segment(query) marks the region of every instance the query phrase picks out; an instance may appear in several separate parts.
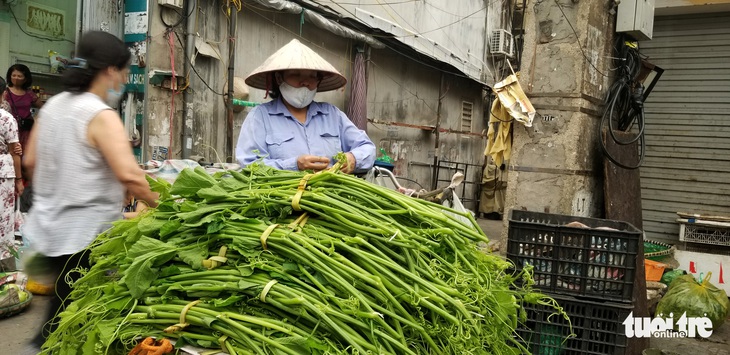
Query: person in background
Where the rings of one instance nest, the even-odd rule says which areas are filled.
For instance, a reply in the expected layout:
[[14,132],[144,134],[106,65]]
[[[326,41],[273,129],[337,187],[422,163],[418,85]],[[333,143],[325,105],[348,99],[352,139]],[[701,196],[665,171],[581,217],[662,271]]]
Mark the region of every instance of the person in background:
[[272,55],[259,67],[250,74],[245,81],[249,86],[265,90],[274,100],[255,107],[248,115],[242,126],[236,149],[236,157],[242,167],[261,159],[264,164],[283,170],[307,170],[320,171],[332,165],[334,156],[341,151],[346,153],[347,163],[342,170],[347,173],[367,170],[372,167],[375,159],[375,146],[364,131],[357,128],[340,109],[331,104],[313,101],[315,93],[339,89],[346,84],[346,79],[329,63],[309,48],[295,39]]
[[[0,260],[6,259],[11,256],[10,249],[14,247],[15,235],[15,207],[16,197],[22,194],[24,188],[21,179],[21,165],[19,153],[18,131],[16,122],[13,116],[2,107],[6,107],[3,97],[0,95]],[[4,91],[6,87],[6,82],[0,77],[0,92]]]
[[15,64],[10,67],[7,72],[7,89],[2,91],[4,98],[10,108],[9,112],[15,117],[19,132],[19,140],[21,147],[25,147],[34,121],[31,111],[31,107],[40,108],[42,104],[38,97],[31,89],[33,81],[31,71],[26,65],[20,64]]
[[[47,259],[46,264],[54,265],[57,272],[56,291],[47,320],[51,320],[65,308],[65,300],[71,291],[68,280],[75,280],[80,275],[70,271],[77,267],[89,267],[87,247],[100,232],[110,227],[110,223],[120,219],[126,190],[152,207],[156,206],[157,194],[151,191],[143,171],[137,164],[119,114],[113,108],[121,98],[128,77],[131,54],[120,39],[107,32],[92,31],[84,33],[78,45],[77,58],[72,59],[62,78],[65,91],[52,97],[39,112],[38,120],[31,133],[23,161],[24,166],[32,177],[34,191],[33,203],[24,227],[24,234],[32,241],[34,249]],[[34,346],[40,346],[49,332],[54,330],[56,321],[48,322],[34,340]]]

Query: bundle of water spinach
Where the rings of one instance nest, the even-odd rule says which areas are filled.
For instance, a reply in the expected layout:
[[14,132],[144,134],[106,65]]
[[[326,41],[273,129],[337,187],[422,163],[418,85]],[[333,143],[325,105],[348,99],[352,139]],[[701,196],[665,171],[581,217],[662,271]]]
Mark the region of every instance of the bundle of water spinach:
[[250,168],[211,176],[201,168],[183,170],[173,185],[161,180],[149,180],[153,189],[161,194],[160,205],[133,220],[119,221],[89,247],[93,266],[73,285],[71,305],[61,314],[61,322],[45,343],[44,354],[126,354],[144,337],[171,338],[178,347],[189,345],[236,354],[515,354],[526,352],[513,331],[524,316],[523,302],[548,304],[560,311],[554,301],[531,290],[531,271],[509,274],[509,262],[478,249],[477,242],[488,240],[469,214],[460,214],[472,221],[470,226],[453,217],[459,213],[436,204],[409,197],[332,170],[315,174],[281,171],[254,163]]

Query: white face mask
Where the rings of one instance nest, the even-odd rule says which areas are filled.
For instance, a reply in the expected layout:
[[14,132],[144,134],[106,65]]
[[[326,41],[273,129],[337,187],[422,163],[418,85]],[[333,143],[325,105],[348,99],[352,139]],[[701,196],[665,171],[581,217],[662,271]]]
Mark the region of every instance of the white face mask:
[[117,108],[120,102],[125,90],[125,85],[120,83],[120,89],[116,90],[116,84],[112,84],[112,88],[107,89],[107,94],[105,102],[112,108]]
[[305,86],[298,88],[293,87],[285,82],[282,82],[279,87],[282,95],[286,102],[293,106],[297,108],[303,108],[308,106],[312,102],[317,91],[316,89],[312,90],[309,89]]
[[118,90],[108,89],[107,93],[106,102],[109,106],[113,108],[117,108],[120,101],[124,93],[124,86],[122,86],[121,90]]

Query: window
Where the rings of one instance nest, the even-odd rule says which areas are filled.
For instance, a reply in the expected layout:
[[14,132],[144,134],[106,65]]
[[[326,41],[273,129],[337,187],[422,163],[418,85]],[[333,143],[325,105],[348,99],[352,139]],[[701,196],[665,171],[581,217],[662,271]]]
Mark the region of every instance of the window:
[[472,122],[473,106],[473,102],[466,101],[462,101],[461,124],[461,131],[470,132],[472,131]]

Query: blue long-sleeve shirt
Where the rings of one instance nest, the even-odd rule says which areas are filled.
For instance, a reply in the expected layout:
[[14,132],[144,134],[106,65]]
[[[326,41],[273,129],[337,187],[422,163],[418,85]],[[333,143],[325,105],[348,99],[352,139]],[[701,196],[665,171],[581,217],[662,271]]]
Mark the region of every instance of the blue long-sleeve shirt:
[[248,114],[242,126],[236,148],[236,157],[241,166],[246,166],[262,158],[264,164],[282,170],[298,170],[297,157],[306,154],[333,158],[338,152],[351,152],[356,160],[356,170],[367,170],[372,167],[375,159],[375,146],[365,132],[356,127],[340,109],[328,103],[312,102],[308,108],[306,120],[303,124],[294,118],[280,99],[276,99],[256,107]]

